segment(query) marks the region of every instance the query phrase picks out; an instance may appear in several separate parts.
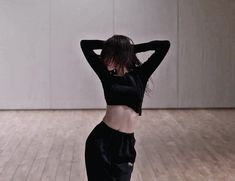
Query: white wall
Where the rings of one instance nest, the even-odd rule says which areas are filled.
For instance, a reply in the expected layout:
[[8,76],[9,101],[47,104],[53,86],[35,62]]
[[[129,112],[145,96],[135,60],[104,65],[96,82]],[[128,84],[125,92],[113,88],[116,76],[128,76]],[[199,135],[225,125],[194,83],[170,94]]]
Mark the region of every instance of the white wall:
[[[151,99],[145,95],[143,108],[186,107],[235,107],[235,4],[234,0],[196,0],[124,0],[102,0],[98,1],[92,0],[52,0],[48,1],[32,0],[0,0],[0,109],[37,108],[105,108],[105,102],[102,87],[100,81],[87,62],[80,48],[80,39],[106,39],[114,34],[124,34],[132,38],[136,44],[156,39],[167,39],[171,41],[171,47],[166,57],[152,76],[153,80]],[[143,61],[152,53],[147,52],[137,56]]]
[[179,69],[178,73],[179,77],[179,97],[178,101],[180,107],[235,107],[235,0],[196,0],[179,0]]
[[7,108],[38,108],[49,107],[50,99],[50,87],[51,83],[50,74],[51,73],[50,62],[50,9],[49,2],[37,0],[23,0],[19,1],[13,0],[0,0],[0,108],[4,109]]

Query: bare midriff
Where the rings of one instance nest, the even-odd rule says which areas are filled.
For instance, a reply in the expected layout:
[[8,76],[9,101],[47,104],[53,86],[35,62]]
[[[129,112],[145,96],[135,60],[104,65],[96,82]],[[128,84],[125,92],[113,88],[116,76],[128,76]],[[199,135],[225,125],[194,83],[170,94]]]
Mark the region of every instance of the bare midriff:
[[103,121],[110,127],[121,132],[128,133],[133,133],[135,129],[139,115],[131,108],[125,105],[107,105],[106,113],[102,121]]

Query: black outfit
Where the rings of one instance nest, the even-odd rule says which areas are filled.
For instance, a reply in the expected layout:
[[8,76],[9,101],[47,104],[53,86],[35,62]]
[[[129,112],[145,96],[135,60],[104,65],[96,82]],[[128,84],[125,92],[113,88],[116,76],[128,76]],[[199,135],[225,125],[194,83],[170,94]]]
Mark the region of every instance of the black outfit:
[[133,169],[136,156],[136,151],[134,147],[135,143],[134,133],[126,133],[118,131],[108,126],[105,122],[101,121],[92,131],[89,135],[86,141],[86,145],[85,156],[86,166],[88,181],[130,181],[131,175]]
[[[133,45],[135,53],[151,50],[155,50],[155,52],[142,64],[130,70],[122,76],[118,76],[112,71],[108,71],[107,66],[101,61],[101,56],[95,53],[93,49],[102,49],[104,41],[102,40],[81,40],[80,44],[85,57],[92,68],[98,76],[102,84],[104,92],[104,95],[107,105],[127,105],[141,116],[142,110],[142,105],[146,84],[151,75],[163,60],[170,47],[170,42],[167,40],[157,40]],[[88,176],[88,181],[129,181],[131,176],[136,156],[136,152],[134,147],[135,143],[134,133],[126,133],[113,129],[101,121],[91,132],[86,141],[86,148],[85,153],[87,174]]]

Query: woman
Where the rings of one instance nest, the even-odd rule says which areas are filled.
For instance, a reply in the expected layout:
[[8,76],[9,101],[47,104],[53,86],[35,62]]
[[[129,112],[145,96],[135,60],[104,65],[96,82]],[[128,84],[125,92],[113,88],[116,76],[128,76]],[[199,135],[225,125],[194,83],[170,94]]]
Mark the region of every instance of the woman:
[[[139,44],[134,44],[132,40],[128,37],[123,35],[114,35],[106,41],[100,40],[81,40],[80,45],[86,59],[99,78],[102,84],[107,105],[106,113],[100,123],[95,126],[87,138],[85,148],[85,158],[88,181],[130,181],[131,175],[133,170],[136,157],[134,130],[139,116],[141,116],[143,99],[147,83],[151,75],[156,69],[164,58],[168,51],[171,43],[167,40],[157,40]],[[155,51],[143,64],[138,60],[136,53],[142,52],[155,49]],[[93,49],[102,49],[100,55],[95,53]]]

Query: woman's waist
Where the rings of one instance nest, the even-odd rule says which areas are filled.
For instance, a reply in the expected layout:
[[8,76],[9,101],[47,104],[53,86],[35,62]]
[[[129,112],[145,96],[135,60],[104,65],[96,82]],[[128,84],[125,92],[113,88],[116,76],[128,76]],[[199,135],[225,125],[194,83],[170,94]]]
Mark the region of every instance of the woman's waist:
[[103,120],[106,124],[112,128],[120,131],[122,132],[133,133],[137,122],[138,117],[138,113],[134,112],[132,109],[127,106],[123,105],[107,105],[107,108],[106,113],[103,119]]

